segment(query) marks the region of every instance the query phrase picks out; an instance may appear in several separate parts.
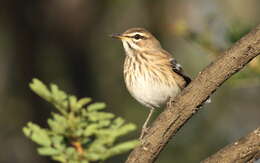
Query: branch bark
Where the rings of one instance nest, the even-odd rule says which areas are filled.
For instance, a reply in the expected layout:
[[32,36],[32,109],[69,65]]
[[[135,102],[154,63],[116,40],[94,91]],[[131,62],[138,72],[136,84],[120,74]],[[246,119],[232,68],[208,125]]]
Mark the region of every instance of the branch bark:
[[249,162],[253,162],[260,158],[260,127],[255,130],[246,136],[235,142],[223,148],[216,153],[206,159],[207,160],[202,161],[202,163],[226,163],[231,162],[240,163]]
[[218,57],[216,61],[212,63],[203,70],[177,97],[170,101],[169,105],[157,118],[151,126],[143,140],[141,145],[135,148],[130,154],[126,162],[129,163],[151,163],[155,161],[161,151],[166,145],[167,143],[192,116],[194,114],[200,109],[199,107],[211,94],[215,92],[217,88],[223,84],[227,79],[240,70],[249,62],[255,57],[260,54],[260,24],[255,29],[241,39],[236,43],[228,50]]

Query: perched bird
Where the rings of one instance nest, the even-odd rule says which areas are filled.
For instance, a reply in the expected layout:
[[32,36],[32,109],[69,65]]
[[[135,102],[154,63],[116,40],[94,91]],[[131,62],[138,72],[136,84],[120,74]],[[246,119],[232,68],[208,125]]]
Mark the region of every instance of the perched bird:
[[162,48],[160,42],[149,32],[143,28],[131,28],[121,34],[112,34],[111,37],[119,39],[122,41],[126,56],[124,63],[124,78],[126,86],[131,95],[139,102],[149,108],[150,108],[150,112],[145,122],[144,122],[140,138],[141,140],[145,134],[147,130],[147,125],[155,109],[160,107],[165,104],[170,98],[174,98],[180,91],[190,83],[191,79],[183,73],[182,67],[177,62],[169,53]]

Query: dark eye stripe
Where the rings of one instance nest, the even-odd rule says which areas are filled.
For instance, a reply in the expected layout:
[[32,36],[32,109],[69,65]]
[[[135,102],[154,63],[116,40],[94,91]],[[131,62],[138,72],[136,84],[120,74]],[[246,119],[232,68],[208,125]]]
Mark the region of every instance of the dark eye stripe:
[[131,37],[135,39],[135,40],[144,39],[145,39],[145,37],[139,34],[135,34],[135,35]]

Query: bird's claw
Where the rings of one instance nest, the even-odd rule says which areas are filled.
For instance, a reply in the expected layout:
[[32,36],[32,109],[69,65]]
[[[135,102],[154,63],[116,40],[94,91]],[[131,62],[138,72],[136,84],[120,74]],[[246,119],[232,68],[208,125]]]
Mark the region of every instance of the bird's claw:
[[149,127],[143,127],[141,133],[141,134],[139,138],[140,141],[142,142],[143,139],[146,134],[147,134]]

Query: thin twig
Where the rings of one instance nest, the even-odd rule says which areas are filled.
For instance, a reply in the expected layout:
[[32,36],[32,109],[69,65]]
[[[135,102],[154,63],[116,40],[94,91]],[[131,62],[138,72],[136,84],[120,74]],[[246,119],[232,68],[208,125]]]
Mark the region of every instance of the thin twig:
[[260,127],[259,127],[252,132],[246,136],[235,142],[223,148],[216,153],[204,160],[202,163],[233,163],[231,162],[238,163],[253,162],[260,158]]

